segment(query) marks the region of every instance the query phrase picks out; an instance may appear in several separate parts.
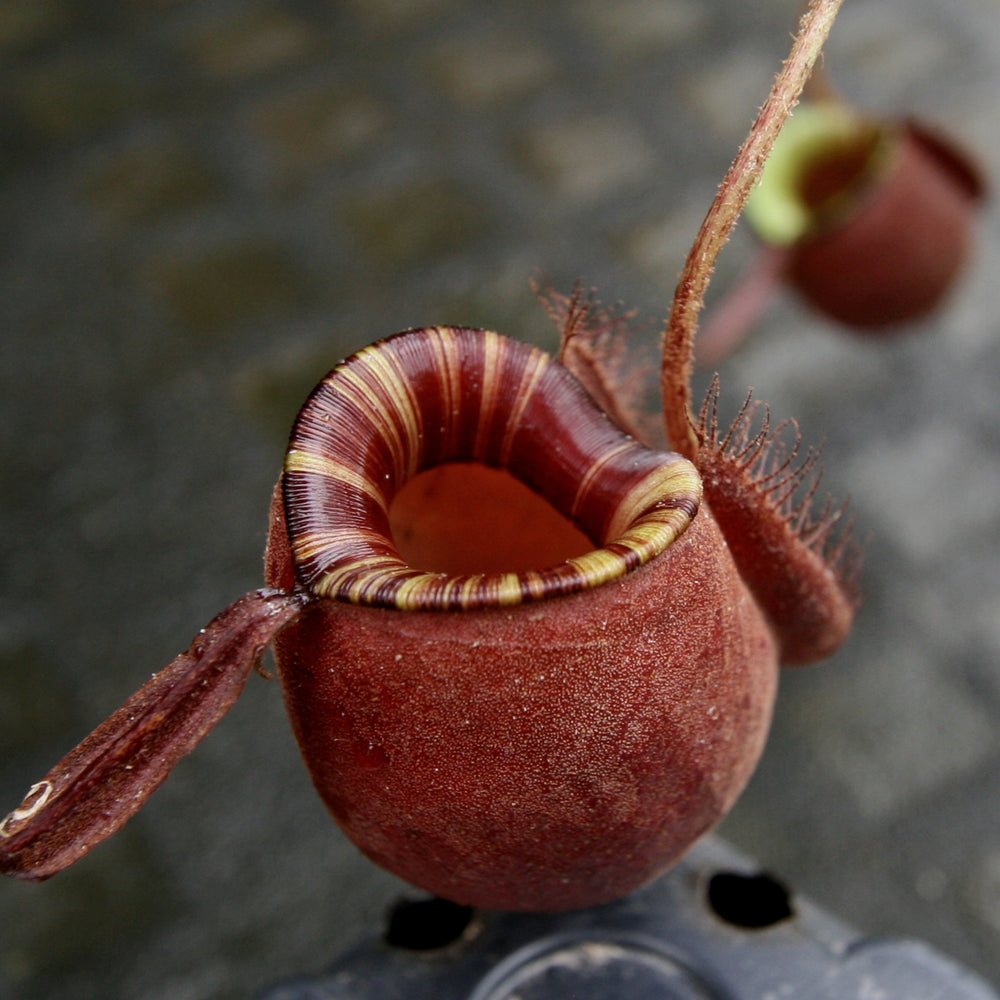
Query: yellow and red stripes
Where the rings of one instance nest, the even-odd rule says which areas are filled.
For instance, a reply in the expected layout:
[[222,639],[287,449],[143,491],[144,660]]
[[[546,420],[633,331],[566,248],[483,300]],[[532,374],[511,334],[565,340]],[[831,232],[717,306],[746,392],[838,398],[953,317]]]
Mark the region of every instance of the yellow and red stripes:
[[[505,606],[588,589],[630,572],[666,549],[689,524],[700,504],[701,480],[693,466],[678,455],[649,450],[623,433],[602,413],[568,371],[543,351],[492,332],[458,327],[435,327],[408,331],[370,345],[337,367],[316,387],[296,421],[285,462],[283,489],[290,536],[299,579],[311,593],[344,601],[410,610],[450,610]],[[595,550],[555,566],[514,573],[490,573],[459,576],[424,572],[403,562],[392,540],[387,512],[397,491],[418,472],[443,462],[478,462],[506,470],[540,494],[595,541]]]

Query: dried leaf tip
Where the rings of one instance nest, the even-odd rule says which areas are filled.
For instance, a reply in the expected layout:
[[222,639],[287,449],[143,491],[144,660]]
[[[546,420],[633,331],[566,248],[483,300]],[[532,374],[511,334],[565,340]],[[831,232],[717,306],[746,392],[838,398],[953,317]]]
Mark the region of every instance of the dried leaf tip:
[[191,751],[233,705],[269,641],[302,611],[303,597],[263,588],[244,596],[216,617],[194,640],[189,648],[143,686],[128,701],[29,790],[23,802],[0,823],[0,872],[27,880],[41,881],[68,867],[117,830],[142,806],[182,757]]

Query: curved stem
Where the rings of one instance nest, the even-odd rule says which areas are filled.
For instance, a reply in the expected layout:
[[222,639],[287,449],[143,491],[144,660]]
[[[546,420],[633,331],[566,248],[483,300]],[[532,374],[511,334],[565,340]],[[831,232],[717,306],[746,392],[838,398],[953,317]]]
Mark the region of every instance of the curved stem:
[[751,129],[723,181],[690,250],[678,283],[663,340],[663,364],[661,380],[667,434],[673,448],[690,459],[696,458],[701,445],[691,404],[691,377],[694,341],[704,297],[718,254],[732,232],[752,188],[759,178],[778,134],[797,102],[828,35],[842,0],[812,0],[802,18],[790,53]]

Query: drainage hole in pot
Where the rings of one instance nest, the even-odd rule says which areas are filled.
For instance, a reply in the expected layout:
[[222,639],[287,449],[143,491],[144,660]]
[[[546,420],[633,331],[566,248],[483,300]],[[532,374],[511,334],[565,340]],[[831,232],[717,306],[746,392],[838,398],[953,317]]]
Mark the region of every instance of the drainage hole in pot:
[[794,916],[789,892],[779,881],[766,873],[744,874],[733,872],[719,872],[712,876],[708,885],[708,902],[714,913],[729,924],[748,929],[760,929],[769,927]]
[[385,940],[389,945],[410,950],[425,951],[443,948],[458,940],[471,922],[474,911],[471,907],[462,906],[437,897],[415,901],[402,900],[389,911]]

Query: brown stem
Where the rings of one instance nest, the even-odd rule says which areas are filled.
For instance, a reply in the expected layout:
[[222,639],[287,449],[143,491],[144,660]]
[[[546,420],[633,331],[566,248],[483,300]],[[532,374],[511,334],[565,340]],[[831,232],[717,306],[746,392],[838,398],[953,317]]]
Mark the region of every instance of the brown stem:
[[751,129],[723,181],[690,250],[678,283],[663,340],[663,364],[661,380],[665,421],[669,440],[675,449],[690,459],[696,459],[701,444],[691,403],[691,375],[693,364],[693,346],[705,293],[718,255],[735,225],[753,186],[759,178],[778,134],[797,102],[828,35],[842,0],[812,0],[802,18],[790,53]]

